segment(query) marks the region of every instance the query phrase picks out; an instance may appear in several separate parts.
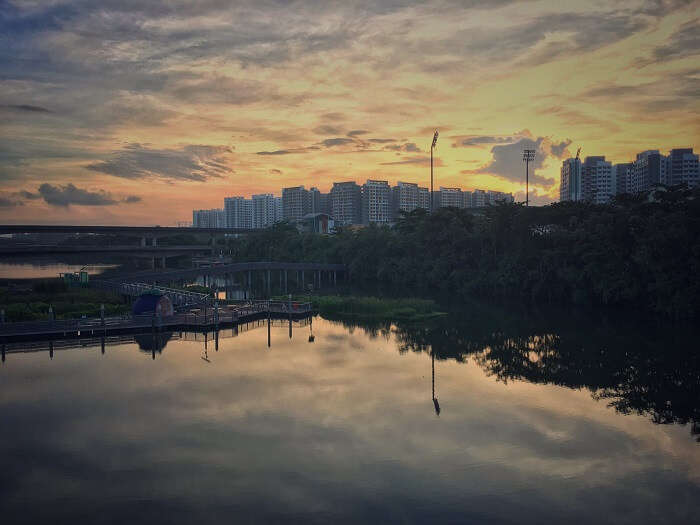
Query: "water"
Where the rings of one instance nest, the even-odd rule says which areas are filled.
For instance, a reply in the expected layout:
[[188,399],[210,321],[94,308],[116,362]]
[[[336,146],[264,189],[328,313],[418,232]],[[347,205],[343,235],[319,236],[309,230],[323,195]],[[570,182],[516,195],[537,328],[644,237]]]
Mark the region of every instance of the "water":
[[287,323],[277,322],[268,332],[263,321],[234,336],[233,330],[221,332],[218,343],[202,334],[170,334],[155,340],[150,334],[105,347],[104,354],[98,341],[63,349],[55,342],[52,360],[47,351],[7,352],[0,373],[0,451],[0,505],[4,523],[182,523],[292,521],[301,522],[526,523],[690,523],[697,515],[700,492],[700,450],[691,424],[699,418],[700,368],[692,334],[597,319],[559,319],[467,312],[426,326],[372,323],[354,327],[316,317],[311,327],[295,324],[291,340]]
[[116,264],[68,264],[51,261],[34,260],[31,262],[10,262],[6,260],[5,262],[0,262],[0,279],[23,279],[46,278],[58,278],[59,273],[72,273],[83,269],[91,275],[97,275],[108,269],[116,267]]

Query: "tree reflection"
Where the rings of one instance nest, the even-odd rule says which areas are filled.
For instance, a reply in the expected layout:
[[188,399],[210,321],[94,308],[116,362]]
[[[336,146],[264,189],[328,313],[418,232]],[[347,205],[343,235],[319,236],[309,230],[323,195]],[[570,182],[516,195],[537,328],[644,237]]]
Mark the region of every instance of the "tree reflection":
[[[512,379],[541,384],[552,384],[576,389],[587,388],[595,399],[605,401],[619,413],[645,415],[658,424],[691,424],[691,434],[700,442],[700,357],[696,350],[697,340],[690,328],[655,324],[608,313],[545,313],[532,314],[509,311],[480,305],[447,317],[421,324],[396,324],[393,329],[400,352],[430,352],[433,359],[452,359],[464,363],[470,358],[488,374],[505,383]],[[368,329],[373,334],[383,331],[373,323]]]

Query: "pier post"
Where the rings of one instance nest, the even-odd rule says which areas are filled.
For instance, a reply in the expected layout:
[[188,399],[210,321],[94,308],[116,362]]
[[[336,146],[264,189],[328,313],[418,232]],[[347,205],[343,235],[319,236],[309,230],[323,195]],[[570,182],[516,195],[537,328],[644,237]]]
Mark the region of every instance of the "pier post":
[[284,273],[284,293],[287,293],[288,291],[288,272],[285,268]]
[[269,298],[271,291],[271,272],[268,268],[267,273],[267,292],[268,298]]
[[304,270],[301,270],[301,287],[303,291],[305,288],[305,281]]
[[333,272],[333,282],[335,288],[337,285],[337,273],[335,269]]

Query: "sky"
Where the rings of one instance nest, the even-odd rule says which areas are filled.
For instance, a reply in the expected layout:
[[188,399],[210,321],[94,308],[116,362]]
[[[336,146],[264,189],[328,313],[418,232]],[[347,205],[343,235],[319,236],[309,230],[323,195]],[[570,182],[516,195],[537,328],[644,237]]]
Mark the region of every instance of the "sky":
[[558,199],[560,163],[582,147],[581,156],[602,155],[614,162],[630,161],[642,150],[700,146],[700,0],[541,1],[475,0],[406,1],[180,0],[0,0],[0,223],[152,224],[169,225],[190,220],[192,209],[222,207],[224,196],[280,192],[281,187],[301,185],[328,191],[334,181],[375,179],[429,184],[430,145],[435,128],[440,134],[435,152],[435,186],[490,189],[510,192],[524,201],[523,148],[537,150],[530,178],[531,203],[544,204]]

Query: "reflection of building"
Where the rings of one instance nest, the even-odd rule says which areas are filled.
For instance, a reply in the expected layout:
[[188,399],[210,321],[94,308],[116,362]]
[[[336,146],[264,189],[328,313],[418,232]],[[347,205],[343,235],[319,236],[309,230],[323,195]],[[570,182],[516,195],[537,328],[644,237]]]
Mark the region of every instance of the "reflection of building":
[[171,316],[174,314],[173,303],[169,297],[155,290],[144,293],[137,299],[132,308],[132,315],[146,315],[151,314],[163,317]]

